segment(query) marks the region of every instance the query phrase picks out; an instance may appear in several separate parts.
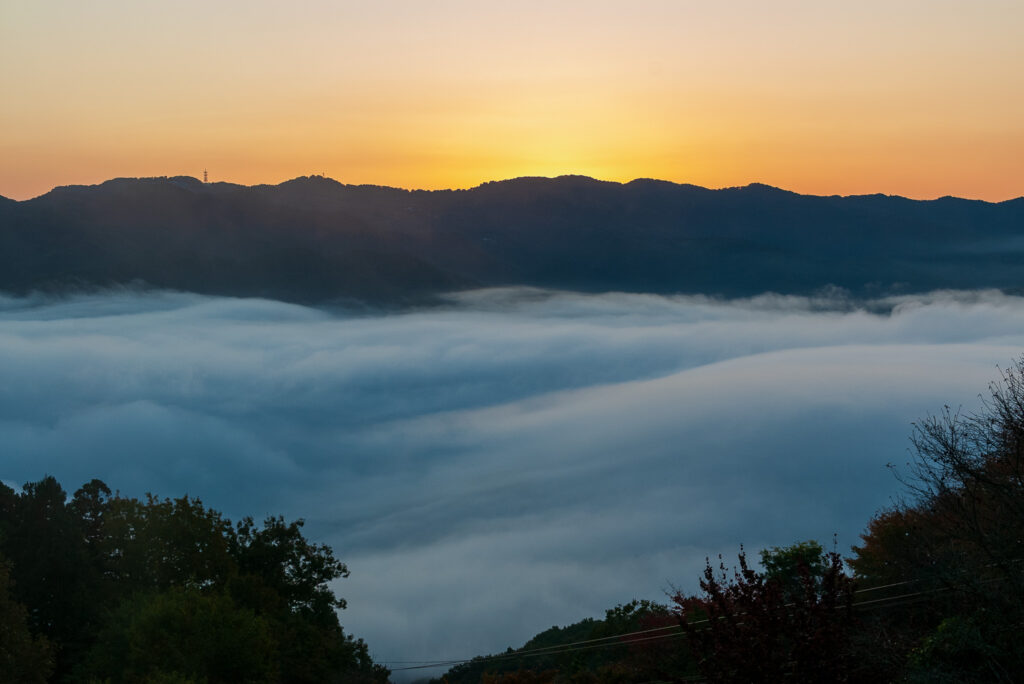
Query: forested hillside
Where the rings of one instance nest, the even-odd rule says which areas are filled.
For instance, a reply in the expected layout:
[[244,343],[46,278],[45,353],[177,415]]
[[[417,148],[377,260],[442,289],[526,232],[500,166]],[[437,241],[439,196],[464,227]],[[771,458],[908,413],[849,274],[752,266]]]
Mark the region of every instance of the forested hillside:
[[948,198],[925,202],[881,195],[842,197],[805,196],[762,185],[716,190],[652,180],[612,183],[579,176],[513,179],[457,191],[414,191],[372,186],[352,186],[314,175],[271,186],[209,185],[189,177],[112,180],[97,186],[63,186],[27,202],[0,201],[0,290],[17,292],[139,285],[221,295],[258,296],[299,302],[353,301],[392,305],[429,301],[432,295],[458,289],[516,285],[588,291],[619,291],[746,296],[771,291],[806,295],[827,286],[839,286],[861,297],[949,288],[1023,288],[1020,268],[1024,261],[1024,199],[995,203]]

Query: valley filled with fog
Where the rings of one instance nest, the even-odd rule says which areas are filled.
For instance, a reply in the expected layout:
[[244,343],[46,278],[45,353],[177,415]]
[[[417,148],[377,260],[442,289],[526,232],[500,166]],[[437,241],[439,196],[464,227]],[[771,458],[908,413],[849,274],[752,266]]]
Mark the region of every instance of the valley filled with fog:
[[890,468],[906,462],[911,422],[944,407],[977,409],[979,393],[1024,349],[1024,299],[991,291],[937,293],[855,302],[838,293],[809,298],[771,295],[735,300],[631,294],[580,294],[532,289],[490,289],[450,296],[439,306],[395,312],[314,308],[268,300],[126,290],[62,297],[0,297],[0,428],[5,480],[11,487],[52,474],[71,490],[95,476],[126,495],[195,496],[231,517],[277,515],[306,518],[309,538],[330,544],[353,573],[335,587],[350,605],[340,618],[347,630],[367,640],[376,662],[466,657],[516,646],[547,626],[572,622],[633,598],[662,599],[671,586],[694,591],[706,556],[721,553],[731,562],[742,543],[749,550],[814,538],[847,554],[872,514],[902,492]]

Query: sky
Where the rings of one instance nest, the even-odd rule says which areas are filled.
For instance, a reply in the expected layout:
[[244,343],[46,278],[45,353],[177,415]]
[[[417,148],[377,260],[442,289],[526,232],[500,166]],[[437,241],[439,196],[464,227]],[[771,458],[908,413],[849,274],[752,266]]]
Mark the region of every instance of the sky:
[[591,295],[510,289],[461,293],[437,308],[371,315],[260,300],[124,290],[59,298],[0,296],[0,479],[15,487],[52,473],[69,492],[96,476],[126,495],[196,496],[231,517],[277,515],[307,519],[306,536],[331,546],[352,572],[334,587],[349,603],[340,620],[349,632],[366,639],[377,662],[454,659],[516,647],[552,625],[567,625],[638,597],[663,602],[672,586],[694,593],[706,556],[734,559],[742,543],[749,552],[814,538],[846,555],[874,514],[903,492],[889,465],[905,467],[913,422],[948,406],[974,411],[989,382],[1019,357],[1024,343],[1024,299],[993,292],[943,292],[855,304],[847,300],[769,295],[734,301],[632,294]]
[[663,0],[524,0],[514,3],[444,0],[429,2],[310,0],[294,3],[265,0],[182,0],[172,3],[125,0],[0,0],[0,195],[23,200],[64,184],[94,184],[112,177],[210,174],[210,179],[255,185],[321,172],[343,182],[419,188],[473,187],[481,182],[525,175],[583,174],[618,182],[646,176],[719,188],[761,182],[809,194],[887,193],[923,198],[951,195],[998,201],[1024,195],[1024,4],[1017,0],[709,1]]

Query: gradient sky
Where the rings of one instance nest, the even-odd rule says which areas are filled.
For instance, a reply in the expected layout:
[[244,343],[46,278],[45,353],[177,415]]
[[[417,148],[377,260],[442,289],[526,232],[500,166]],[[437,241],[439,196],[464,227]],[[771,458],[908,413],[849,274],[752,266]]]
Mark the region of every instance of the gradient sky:
[[654,177],[715,187],[759,181],[809,194],[882,192],[924,198],[949,194],[999,201],[1024,194],[1024,4],[1016,0],[845,2],[730,2],[554,0],[496,3],[462,0],[426,2],[311,0],[294,4],[264,0],[181,0],[177,2],[0,0],[0,194],[23,200],[57,185],[100,182],[110,177],[184,174],[251,184],[322,172],[341,181],[425,188],[462,187],[513,176],[581,173],[609,180]]

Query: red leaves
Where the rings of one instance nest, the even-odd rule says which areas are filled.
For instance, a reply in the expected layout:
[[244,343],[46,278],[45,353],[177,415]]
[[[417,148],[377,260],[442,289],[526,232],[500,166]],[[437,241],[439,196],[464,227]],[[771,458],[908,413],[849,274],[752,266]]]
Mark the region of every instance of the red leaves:
[[820,576],[811,575],[806,564],[800,564],[797,590],[786,591],[782,578],[769,578],[751,569],[741,549],[738,568],[733,569],[731,578],[721,558],[717,574],[708,560],[701,583],[703,597],[686,597],[678,593],[673,598],[678,608],[679,619],[687,634],[691,650],[704,676],[713,681],[773,681],[789,677],[799,681],[844,681],[845,663],[848,658],[848,634],[852,619],[852,581],[843,571],[841,558],[835,553],[824,554]]

